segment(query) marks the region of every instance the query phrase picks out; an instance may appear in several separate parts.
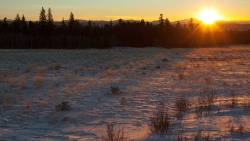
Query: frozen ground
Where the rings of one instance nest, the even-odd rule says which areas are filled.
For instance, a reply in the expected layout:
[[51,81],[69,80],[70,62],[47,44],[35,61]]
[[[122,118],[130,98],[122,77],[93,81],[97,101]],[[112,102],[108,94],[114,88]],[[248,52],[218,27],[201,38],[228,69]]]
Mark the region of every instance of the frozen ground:
[[[177,140],[178,135],[185,140],[195,140],[195,136],[202,128],[202,136],[209,135],[209,140],[250,140],[250,94],[249,90],[250,76],[250,46],[231,46],[223,48],[178,49],[145,48],[141,49],[130,48],[99,50],[0,50],[0,140],[99,140],[103,137],[107,137],[106,128],[106,123],[113,122],[116,129],[124,127],[124,135],[131,140]],[[153,135],[149,129],[150,119],[157,110],[159,103],[162,99],[166,99],[166,106],[169,111],[173,125],[167,135]],[[211,93],[215,94],[216,98],[210,110],[206,110],[201,114],[197,113],[198,100],[201,96],[205,97]],[[175,100],[183,95],[190,103],[189,110],[183,114],[183,120],[176,119]],[[70,110],[57,110],[55,105],[60,105],[64,101],[68,102]],[[110,86],[119,88],[121,94],[112,94]]]

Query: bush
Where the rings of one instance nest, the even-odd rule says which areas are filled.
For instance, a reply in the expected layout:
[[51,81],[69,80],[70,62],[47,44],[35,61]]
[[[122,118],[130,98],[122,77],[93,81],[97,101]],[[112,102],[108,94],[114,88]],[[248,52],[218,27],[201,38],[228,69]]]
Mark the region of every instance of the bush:
[[236,128],[234,124],[231,124],[230,129],[231,134],[232,133],[244,135],[246,133],[245,129],[243,125],[240,125],[237,127]]
[[217,98],[217,96],[216,96],[214,91],[212,92],[206,96],[200,95],[197,100],[196,112],[198,116],[202,116],[204,110],[209,111],[212,109],[212,106]]
[[197,134],[195,134],[193,135],[194,139],[194,141],[208,141],[210,136],[209,134],[205,135],[202,134],[202,129],[201,129],[199,130],[198,130]]
[[106,125],[107,137],[102,136],[101,140],[104,141],[126,141],[130,140],[124,135],[124,129],[123,127],[119,127],[118,130],[115,130],[114,127],[114,123],[107,123]]
[[56,105],[53,106],[55,106],[55,110],[58,111],[66,111],[71,109],[71,106],[68,101],[62,101],[62,102]]
[[230,108],[234,108],[238,103],[237,95],[236,94],[234,91],[231,91],[231,98],[229,103],[227,104]]
[[245,98],[244,100],[244,104],[243,102],[244,109],[249,109],[250,107],[250,101],[249,96],[247,100]]
[[120,87],[114,87],[112,86],[110,87],[111,89],[112,94],[121,94],[122,93],[119,88]]
[[163,62],[168,62],[168,59],[167,58],[163,58],[162,61]]
[[189,106],[189,102],[185,97],[181,96],[181,97],[176,99],[175,102],[175,108],[174,106],[176,113],[178,119],[182,119],[182,114],[186,112],[188,110]]
[[172,122],[168,113],[168,111],[165,107],[165,100],[162,102],[161,102],[158,108],[158,111],[151,117],[150,118],[150,122],[149,126],[152,133],[159,134],[167,134],[169,131],[172,125]]

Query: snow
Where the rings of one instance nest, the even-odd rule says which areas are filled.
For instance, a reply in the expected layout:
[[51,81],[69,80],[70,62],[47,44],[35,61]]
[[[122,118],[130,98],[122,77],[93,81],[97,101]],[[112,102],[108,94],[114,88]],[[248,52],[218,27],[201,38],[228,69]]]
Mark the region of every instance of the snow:
[[[250,126],[249,118],[250,110],[244,108],[244,104],[250,95],[249,91],[250,75],[250,46],[242,45],[224,47],[177,49],[149,48],[118,48],[102,50],[97,49],[79,50],[0,50],[0,140],[99,140],[107,136],[106,129],[106,123],[113,122],[116,128],[123,127],[125,136],[132,140],[177,140],[177,134],[182,135],[183,140],[193,140],[195,135],[201,128],[203,135],[209,134],[210,140],[250,140],[249,130]],[[167,135],[158,135],[152,134],[149,128],[150,118],[156,111],[159,103],[164,98],[174,125]],[[197,99],[201,94],[205,95],[214,92],[217,98],[212,106],[212,110],[206,111],[200,117],[196,113]],[[181,121],[176,118],[174,106],[175,99],[181,96],[186,97],[191,104],[189,111],[185,113]],[[72,109],[63,111],[56,111],[54,107],[63,101],[68,101]],[[233,108],[228,107],[232,97],[231,93],[235,93],[238,104]],[[233,125],[236,131],[241,124],[244,128],[243,133],[229,131]],[[122,94],[112,94],[111,87],[118,87]]]

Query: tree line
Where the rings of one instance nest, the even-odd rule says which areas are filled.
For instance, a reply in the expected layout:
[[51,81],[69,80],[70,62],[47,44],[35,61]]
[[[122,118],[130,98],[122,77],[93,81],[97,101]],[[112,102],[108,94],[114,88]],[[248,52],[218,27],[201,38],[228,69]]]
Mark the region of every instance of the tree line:
[[82,24],[74,18],[74,14],[71,12],[67,24],[63,18],[59,25],[55,25],[53,19],[52,12],[50,8],[46,12],[42,6],[39,17],[39,21],[26,21],[24,14],[21,18],[18,13],[13,22],[9,24],[6,17],[3,21],[0,21],[0,48],[17,49],[24,49],[28,48],[33,49],[41,48],[56,49],[73,49],[96,48],[125,47],[163,47],[167,48],[178,47],[202,47],[221,46],[235,44],[250,44],[250,30],[246,31],[228,30],[204,30],[201,25],[193,23],[195,22],[191,18],[187,24],[182,24],[178,21],[175,25],[171,24],[168,18],[164,19],[163,14],[160,14],[158,24],[154,24],[144,21],[143,19],[139,21],[125,21],[121,19],[116,22],[111,21],[107,24],[101,26],[96,24],[89,20],[87,24]]

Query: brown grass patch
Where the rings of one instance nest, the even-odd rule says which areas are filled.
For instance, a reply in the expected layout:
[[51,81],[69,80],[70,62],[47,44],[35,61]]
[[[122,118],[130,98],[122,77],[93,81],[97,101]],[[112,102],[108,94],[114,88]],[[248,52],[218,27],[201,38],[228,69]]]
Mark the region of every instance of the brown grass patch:
[[35,75],[33,79],[33,85],[38,88],[42,86],[43,82],[42,76],[38,75]]

